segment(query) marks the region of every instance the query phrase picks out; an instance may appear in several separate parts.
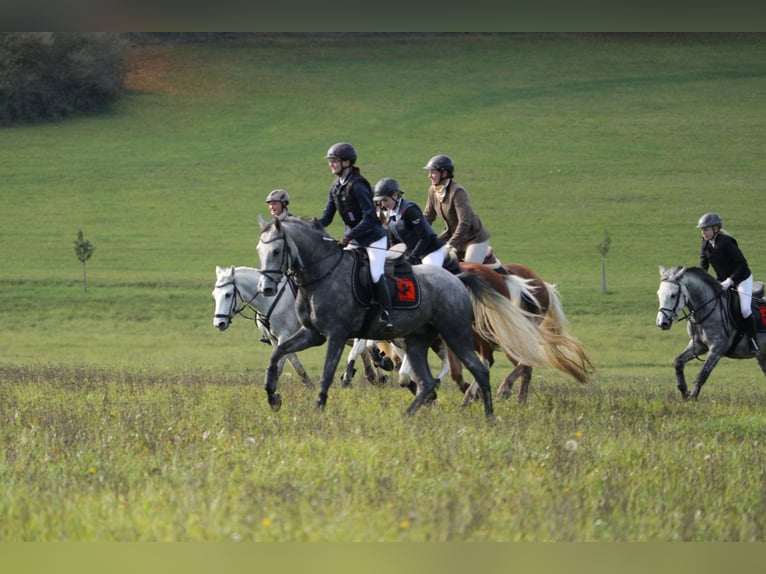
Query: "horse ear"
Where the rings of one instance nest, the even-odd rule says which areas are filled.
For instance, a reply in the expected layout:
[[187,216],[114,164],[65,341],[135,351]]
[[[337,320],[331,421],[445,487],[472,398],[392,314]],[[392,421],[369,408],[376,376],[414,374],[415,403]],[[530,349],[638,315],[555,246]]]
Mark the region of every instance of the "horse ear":
[[221,269],[221,267],[217,265],[216,266],[216,275],[220,275]]
[[232,277],[235,273],[235,266],[232,265],[229,272]]
[[663,276],[666,270],[664,266],[660,265],[659,266],[659,272],[660,276]]
[[259,225],[262,231],[265,228],[266,222],[260,214],[259,212],[258,217],[258,219]]

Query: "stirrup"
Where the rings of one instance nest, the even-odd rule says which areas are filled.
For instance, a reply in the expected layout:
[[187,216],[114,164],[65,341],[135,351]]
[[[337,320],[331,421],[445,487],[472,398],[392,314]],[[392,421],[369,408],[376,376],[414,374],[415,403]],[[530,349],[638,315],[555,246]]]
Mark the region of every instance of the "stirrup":
[[760,347],[757,342],[755,338],[749,338],[748,343],[748,349],[751,355],[756,355],[760,353]]
[[380,316],[380,321],[383,325],[382,326],[382,330],[385,336],[388,337],[392,335],[394,331],[394,327],[392,322],[388,311],[382,309]]

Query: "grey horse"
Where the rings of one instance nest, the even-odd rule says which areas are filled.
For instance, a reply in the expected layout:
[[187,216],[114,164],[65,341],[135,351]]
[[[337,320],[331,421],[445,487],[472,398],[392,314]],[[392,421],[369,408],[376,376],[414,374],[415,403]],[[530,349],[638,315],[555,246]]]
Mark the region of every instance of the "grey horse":
[[[748,353],[747,341],[731,316],[740,316],[739,308],[733,314],[730,305],[733,299],[739,300],[735,292],[733,297],[707,272],[701,268],[677,266],[670,269],[659,266],[660,284],[658,291],[659,308],[655,324],[663,330],[669,330],[675,320],[687,319],[687,331],[691,339],[682,353],[676,357],[674,364],[678,388],[683,398],[689,400],[696,400],[702,387],[722,356],[741,359],[754,357]],[[766,376],[766,334],[760,309],[766,302],[757,300],[756,295],[763,295],[763,284],[759,282],[754,291],[754,306],[758,308],[759,327],[758,340],[761,350],[755,357],[762,371]],[[687,362],[706,353],[709,353],[696,379],[693,390],[689,391],[685,380],[684,367]]]
[[[371,314],[378,311],[359,302],[353,294],[353,277],[356,254],[341,248],[317,221],[288,217],[284,219],[260,220],[262,230],[258,247],[262,274],[259,287],[264,294],[273,294],[284,274],[289,274],[299,287],[296,306],[301,325],[297,332],[274,347],[265,378],[265,388],[269,405],[276,411],[281,407],[282,397],[276,392],[278,362],[284,354],[327,343],[324,366],[319,382],[320,388],[316,407],[324,407],[346,340],[350,338],[386,339]],[[525,314],[476,276],[457,277],[439,266],[418,265],[411,269],[420,293],[420,304],[413,308],[393,310],[394,337],[401,337],[417,383],[417,393],[405,413],[413,415],[437,387],[438,381],[430,372],[426,355],[431,345],[439,335],[475,378],[481,390],[486,415],[491,418],[493,409],[488,368],[474,352],[474,330],[493,330],[497,339],[505,342],[514,356],[538,365],[545,363],[539,332]]]

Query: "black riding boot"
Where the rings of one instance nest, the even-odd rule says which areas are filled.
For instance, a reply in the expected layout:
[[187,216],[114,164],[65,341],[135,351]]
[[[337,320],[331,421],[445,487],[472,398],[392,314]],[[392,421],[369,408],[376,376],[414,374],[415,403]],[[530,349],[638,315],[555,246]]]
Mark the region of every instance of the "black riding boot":
[[750,316],[744,319],[746,333],[749,339],[748,344],[748,349],[750,354],[755,355],[761,351],[757,341],[757,329],[756,318],[754,314],[751,314]]
[[390,314],[392,306],[390,294],[388,289],[388,285],[385,277],[381,277],[379,281],[373,284],[375,296],[381,308],[381,314],[380,319],[383,332],[385,337],[391,337],[394,330]]

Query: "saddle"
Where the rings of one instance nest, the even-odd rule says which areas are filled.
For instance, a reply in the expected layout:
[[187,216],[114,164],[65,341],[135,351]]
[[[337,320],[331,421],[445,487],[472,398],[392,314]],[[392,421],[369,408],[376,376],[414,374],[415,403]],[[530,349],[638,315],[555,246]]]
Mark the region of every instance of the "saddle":
[[[751,310],[756,319],[757,330],[760,332],[766,332],[766,299],[764,299],[764,283],[760,281],[754,281],[751,303]],[[740,298],[730,291],[730,295],[728,298],[728,312],[730,317],[737,327],[738,331],[742,332],[744,326],[740,306]]]
[[[387,281],[393,309],[404,310],[417,308],[420,304],[420,288],[417,280],[412,271],[412,266],[408,263],[403,255],[400,254],[392,258],[387,258],[385,266],[383,280]],[[355,249],[350,251],[354,255],[352,271],[352,292],[357,302],[367,307],[371,307],[374,297],[369,269],[369,261],[365,250]]]

